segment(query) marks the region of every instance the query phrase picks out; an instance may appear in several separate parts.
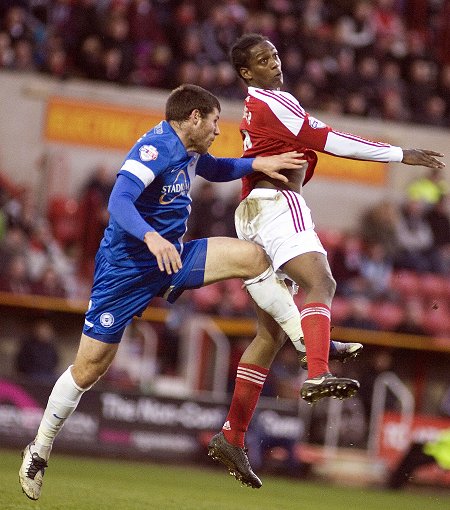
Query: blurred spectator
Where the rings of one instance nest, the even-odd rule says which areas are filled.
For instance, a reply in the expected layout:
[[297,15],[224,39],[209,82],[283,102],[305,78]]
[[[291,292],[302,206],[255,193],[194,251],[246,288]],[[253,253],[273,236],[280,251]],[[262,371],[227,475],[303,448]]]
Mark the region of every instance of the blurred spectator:
[[[375,107],[376,99],[376,92],[378,84],[379,84],[380,68],[378,61],[373,55],[365,55],[358,60],[357,67],[357,71],[359,83],[358,84],[358,92],[366,99],[367,105],[367,114],[371,109]],[[361,116],[366,116],[363,112]]]
[[420,272],[432,271],[436,268],[435,262],[434,244],[433,234],[431,228],[425,219],[425,206],[422,201],[411,199],[407,199],[402,207],[399,221],[397,224],[397,236],[399,244],[399,251],[395,261],[396,268],[405,269],[409,269]]
[[[369,422],[371,413],[374,388],[375,383],[378,377],[385,373],[393,371],[394,365],[394,358],[392,353],[386,349],[375,348],[368,357],[366,356],[368,363],[363,366],[358,378],[360,382],[360,389],[357,396],[362,400],[367,420]],[[394,410],[396,407],[396,401],[394,396],[389,392],[387,392],[386,409],[389,410]]]
[[103,56],[103,43],[101,37],[95,34],[91,34],[83,40],[77,53],[75,62],[78,68],[78,72],[82,77],[90,79],[101,79],[102,75],[101,69]]
[[[210,8],[207,18],[201,25],[201,35],[202,45],[205,51],[207,60],[212,63],[216,64],[223,61],[227,61],[228,50],[240,34],[240,28],[236,19],[232,16],[232,12],[225,3],[217,3]],[[245,13],[242,17],[244,19]]]
[[206,181],[201,184],[199,188],[195,193],[196,199],[189,220],[188,230],[192,239],[215,236],[227,236],[236,237],[234,223],[234,210],[236,205],[233,201],[228,201],[218,193],[216,186],[210,182]]
[[381,98],[380,112],[383,119],[396,122],[407,122],[411,120],[411,112],[406,102],[403,94],[399,90],[393,89],[386,92]]
[[408,100],[411,108],[415,113],[413,120],[420,123],[421,117],[421,113],[425,108],[426,100],[436,91],[437,79],[437,69],[435,64],[429,60],[421,59],[417,59],[411,63],[408,73],[409,84],[408,91]]
[[12,68],[17,71],[26,72],[32,72],[38,70],[34,60],[33,51],[33,46],[31,41],[27,39],[18,39],[14,45],[14,58]]
[[94,168],[92,174],[87,181],[80,192],[79,205],[79,227],[80,237],[79,239],[81,251],[80,256],[80,272],[83,277],[91,277],[93,273],[93,268],[94,258],[105,229],[109,220],[108,205],[109,198],[114,182],[115,175],[105,166],[101,164]]
[[375,44],[377,53],[383,56],[400,56],[405,53],[406,37],[405,25],[397,9],[398,5],[395,0],[376,0],[373,15],[373,21],[375,26],[376,42]]
[[396,204],[388,200],[383,200],[366,210],[362,215],[360,221],[360,233],[362,241],[368,244],[377,243],[382,244],[388,256],[392,258],[396,256],[398,250],[397,223],[399,220],[399,210]]
[[170,76],[173,71],[172,66],[173,55],[169,46],[165,44],[158,44],[149,49],[143,48],[139,49],[135,59],[135,67],[129,77],[129,83],[135,85],[147,87],[152,87],[163,88],[170,83]]
[[52,323],[46,319],[40,319],[34,323],[32,329],[23,339],[16,356],[15,364],[17,372],[24,378],[38,382],[44,382],[53,383],[57,377],[57,370],[59,359],[59,355],[56,346],[56,333]]
[[441,96],[434,94],[426,98],[423,109],[421,109],[415,120],[419,123],[422,122],[426,124],[440,127],[444,127],[449,126],[447,112],[448,106],[445,100]]
[[434,240],[434,245],[438,253],[440,267],[437,268],[441,274],[450,276],[450,213],[448,205],[450,200],[449,195],[444,195],[426,212],[425,219],[432,231]]
[[423,202],[427,205],[436,204],[442,197],[448,193],[448,185],[443,173],[440,169],[429,169],[427,173],[411,182],[406,189],[408,199]]
[[364,117],[368,116],[370,112],[370,106],[369,101],[367,97],[363,92],[359,91],[355,91],[348,94],[345,101],[344,112],[349,115],[353,115],[357,116]]
[[0,273],[1,275],[9,264],[12,258],[27,253],[28,239],[23,229],[19,226],[13,225],[6,229],[4,237],[0,246]]
[[360,287],[359,291],[362,292],[372,300],[391,297],[390,285],[393,269],[393,264],[392,260],[387,253],[382,243],[370,243],[364,248],[361,260],[360,271]]
[[72,263],[63,250],[60,244],[53,235],[50,224],[44,220],[40,220],[35,226],[31,234],[26,252],[30,276],[33,281],[41,280],[40,279],[50,266],[56,274],[57,278],[62,282],[64,277],[68,278],[75,272]]
[[42,272],[37,280],[33,282],[32,289],[32,293],[38,295],[46,296],[63,298],[67,297],[66,289],[62,278],[55,270],[53,266],[47,266]]
[[376,32],[373,3],[365,0],[355,2],[351,15],[345,15],[339,18],[336,25],[336,40],[340,43],[352,47],[360,53],[363,53],[373,46],[375,42]]
[[9,36],[13,45],[20,40],[24,40],[33,41],[33,34],[31,28],[27,22],[27,13],[25,7],[18,5],[12,5],[6,12],[1,24],[2,28]]
[[362,246],[360,237],[352,232],[345,235],[343,240],[335,250],[330,263],[333,275],[337,283],[336,295],[349,295],[351,289],[352,281],[360,275],[362,256]]
[[10,258],[6,266],[1,268],[0,275],[0,291],[4,292],[8,292],[16,294],[32,294],[32,283],[28,271],[28,266],[26,256],[23,254],[16,254]]
[[397,92],[400,96],[405,96],[407,91],[407,85],[402,76],[402,72],[401,67],[398,61],[391,59],[381,62],[380,77],[377,87],[378,96],[382,98],[392,91]]

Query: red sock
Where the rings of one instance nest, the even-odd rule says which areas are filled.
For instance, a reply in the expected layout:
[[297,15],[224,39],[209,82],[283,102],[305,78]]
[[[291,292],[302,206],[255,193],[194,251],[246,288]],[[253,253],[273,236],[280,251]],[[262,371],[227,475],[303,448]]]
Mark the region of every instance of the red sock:
[[301,323],[304,335],[304,339],[308,363],[308,378],[312,378],[329,371],[328,362],[330,342],[330,321],[331,317],[330,308],[326,305],[322,303],[308,303],[301,308]]
[[233,396],[227,417],[222,429],[226,440],[231,444],[243,448],[244,444],[245,433],[253,416],[259,397],[269,370],[265,368],[250,364],[241,363],[238,365]]

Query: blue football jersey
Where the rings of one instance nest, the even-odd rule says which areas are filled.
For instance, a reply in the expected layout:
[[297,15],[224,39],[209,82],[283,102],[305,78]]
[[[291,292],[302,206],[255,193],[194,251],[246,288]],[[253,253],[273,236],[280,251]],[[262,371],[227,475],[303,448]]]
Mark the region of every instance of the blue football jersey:
[[[190,189],[199,157],[198,153],[188,153],[177,135],[168,122],[162,121],[138,140],[127,155],[119,172],[134,180],[142,189],[142,193],[133,204],[144,220],[163,237],[175,245],[178,251],[182,251],[182,240],[187,228],[187,222],[191,207]],[[100,246],[100,250],[111,263],[122,266],[143,266],[156,265],[156,259],[149,251],[145,243],[128,233],[111,218]]]

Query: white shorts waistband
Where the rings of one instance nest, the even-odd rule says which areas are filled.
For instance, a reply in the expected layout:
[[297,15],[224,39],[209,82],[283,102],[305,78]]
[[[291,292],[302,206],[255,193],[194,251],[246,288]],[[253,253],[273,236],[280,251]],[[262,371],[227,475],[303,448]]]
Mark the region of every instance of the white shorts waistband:
[[254,188],[249,194],[247,198],[264,198],[268,199],[273,198],[278,194],[280,193],[280,190],[273,189],[267,188]]

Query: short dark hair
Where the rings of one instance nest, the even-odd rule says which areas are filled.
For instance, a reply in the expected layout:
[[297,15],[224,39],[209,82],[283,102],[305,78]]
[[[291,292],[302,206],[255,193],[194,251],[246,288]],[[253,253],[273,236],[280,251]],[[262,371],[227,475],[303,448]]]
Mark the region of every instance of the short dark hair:
[[216,108],[220,112],[221,110],[220,103],[216,96],[199,86],[191,84],[183,84],[172,91],[169,96],[166,103],[166,111],[165,115],[167,121],[183,121],[188,119],[193,110],[198,109],[202,117],[206,116]]
[[240,69],[243,67],[248,67],[250,56],[250,50],[255,46],[261,43],[261,42],[268,41],[268,38],[260,34],[253,33],[243,34],[240,38],[239,37],[233,45],[230,51],[230,60],[238,75],[242,78],[240,74]]

